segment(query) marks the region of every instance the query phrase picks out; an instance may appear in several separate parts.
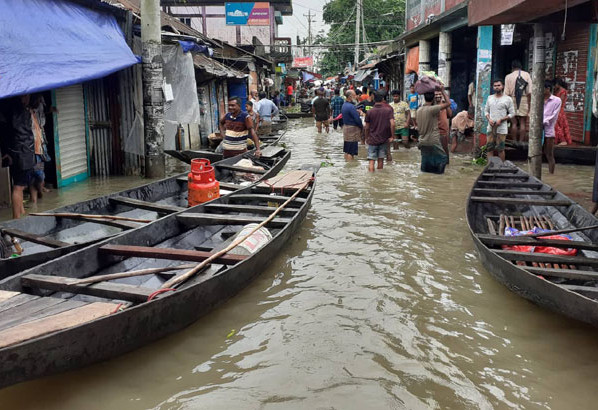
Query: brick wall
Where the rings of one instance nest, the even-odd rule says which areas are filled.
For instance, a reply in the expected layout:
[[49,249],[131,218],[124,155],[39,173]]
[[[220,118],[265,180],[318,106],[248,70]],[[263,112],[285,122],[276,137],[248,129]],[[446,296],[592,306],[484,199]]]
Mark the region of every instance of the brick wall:
[[589,24],[568,24],[567,27],[565,42],[560,40],[560,33],[558,34],[557,45],[556,77],[564,77],[568,84],[568,98],[565,109],[569,124],[572,139],[574,142],[583,143],[585,138],[584,123],[585,91],[587,76],[590,28]]

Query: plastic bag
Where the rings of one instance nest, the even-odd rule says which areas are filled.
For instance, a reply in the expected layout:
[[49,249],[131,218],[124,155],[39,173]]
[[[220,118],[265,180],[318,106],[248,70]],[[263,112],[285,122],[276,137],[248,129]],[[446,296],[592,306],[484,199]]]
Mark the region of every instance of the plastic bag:
[[[577,249],[552,247],[546,246],[539,246],[517,245],[512,246],[508,245],[502,245],[502,249],[521,252],[534,253],[541,253],[564,256],[573,256],[577,255]],[[507,227],[504,232],[505,236],[519,236],[529,234],[533,234],[545,232],[551,232],[546,230],[537,228],[537,227],[530,231],[520,231],[514,228]],[[562,234],[560,235],[554,235],[544,236],[541,238],[557,240],[572,240],[571,236]],[[539,240],[538,243],[542,243]]]
[[436,79],[428,76],[422,76],[415,84],[415,92],[421,95],[427,93],[431,92],[435,92],[441,85]]

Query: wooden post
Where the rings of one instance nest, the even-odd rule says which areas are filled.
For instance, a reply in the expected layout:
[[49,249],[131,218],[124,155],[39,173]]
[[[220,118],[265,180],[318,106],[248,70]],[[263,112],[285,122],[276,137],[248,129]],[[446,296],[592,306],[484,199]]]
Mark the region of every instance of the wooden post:
[[163,73],[162,69],[163,63],[161,45],[161,35],[160,4],[159,0],[141,0],[142,71],[143,85],[144,127],[145,167],[145,176],[149,178],[165,177],[164,141],[164,118]]
[[545,42],[542,24],[536,23],[534,26],[534,44],[533,57],[531,101],[528,159],[532,176],[540,179],[542,170],[542,143],[543,121],[544,93],[545,69]]

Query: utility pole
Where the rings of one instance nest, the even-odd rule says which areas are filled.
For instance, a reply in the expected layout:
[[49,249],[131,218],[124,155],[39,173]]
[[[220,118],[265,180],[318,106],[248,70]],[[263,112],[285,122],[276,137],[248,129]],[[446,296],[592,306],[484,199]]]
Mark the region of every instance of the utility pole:
[[304,14],[305,18],[306,16],[308,20],[308,40],[309,50],[310,56],[312,53],[312,48],[311,46],[313,45],[312,40],[312,30],[311,26],[312,22],[312,17],[315,17],[315,14],[311,15],[311,9],[310,11],[309,9],[308,14]]
[[542,24],[534,23],[534,40],[533,59],[530,118],[528,157],[532,175],[540,179],[542,170],[542,142],[543,120],[544,94],[545,70],[546,65],[545,58],[545,42]]
[[357,0],[356,9],[356,16],[355,39],[355,43],[354,70],[356,70],[359,62],[360,34],[361,8],[362,10],[362,0]]
[[160,0],[141,0],[141,29],[142,51],[142,74],[143,90],[144,124],[145,172],[145,176],[149,178],[165,177],[164,141],[164,99],[162,87],[163,83],[163,65],[161,40]]

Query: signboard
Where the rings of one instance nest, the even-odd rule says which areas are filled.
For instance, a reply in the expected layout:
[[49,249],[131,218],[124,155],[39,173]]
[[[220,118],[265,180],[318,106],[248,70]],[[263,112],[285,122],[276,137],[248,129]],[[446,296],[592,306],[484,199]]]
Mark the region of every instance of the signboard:
[[270,4],[267,2],[243,2],[241,3],[225,3],[225,7],[226,25],[238,25],[261,26],[270,26]]
[[311,67],[314,65],[313,61],[313,57],[309,56],[311,57],[296,57],[293,59],[293,63],[292,67],[299,68],[306,68]]
[[514,32],[515,28],[515,24],[504,24],[502,25],[501,26],[501,46],[509,45],[509,46],[513,44]]

